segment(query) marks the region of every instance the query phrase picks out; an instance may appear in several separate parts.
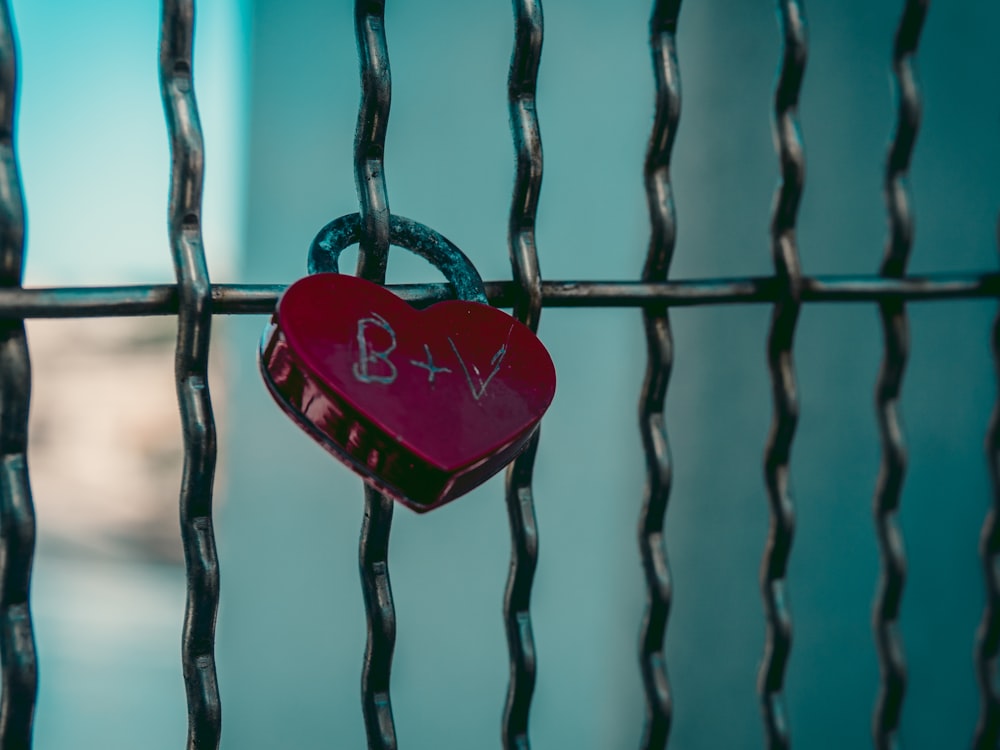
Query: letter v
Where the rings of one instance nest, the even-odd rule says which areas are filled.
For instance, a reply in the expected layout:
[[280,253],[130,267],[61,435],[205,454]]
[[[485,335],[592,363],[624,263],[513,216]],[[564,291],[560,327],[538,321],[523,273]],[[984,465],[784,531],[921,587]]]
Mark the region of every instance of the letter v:
[[468,382],[474,400],[479,401],[484,394],[490,382],[499,371],[507,351],[510,336],[513,330],[512,325],[507,336],[507,340],[493,356],[489,362],[494,366],[489,375],[483,380],[480,375],[478,369],[473,365],[476,377],[480,382],[478,390],[473,382],[472,376],[465,362],[451,337],[447,337],[450,345],[460,364]]

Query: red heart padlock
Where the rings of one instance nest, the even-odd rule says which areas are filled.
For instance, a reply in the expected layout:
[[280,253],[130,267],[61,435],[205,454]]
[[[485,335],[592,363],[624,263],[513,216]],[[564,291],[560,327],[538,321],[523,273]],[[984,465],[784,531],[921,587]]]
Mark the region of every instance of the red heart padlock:
[[[554,396],[555,374],[550,356],[531,330],[504,312],[473,301],[449,300],[418,311],[381,286],[357,278],[333,273],[318,273],[297,281],[286,290],[262,339],[260,362],[265,381],[278,403],[309,435],[372,484],[417,511],[426,511],[464,494],[498,472],[524,448]],[[445,238],[395,216],[394,244],[415,245],[430,232],[436,241]],[[357,231],[350,222],[335,239],[340,246],[356,238]],[[449,260],[461,251],[444,240]],[[414,250],[437,263],[438,259],[422,247]],[[448,273],[453,269],[438,263]]]

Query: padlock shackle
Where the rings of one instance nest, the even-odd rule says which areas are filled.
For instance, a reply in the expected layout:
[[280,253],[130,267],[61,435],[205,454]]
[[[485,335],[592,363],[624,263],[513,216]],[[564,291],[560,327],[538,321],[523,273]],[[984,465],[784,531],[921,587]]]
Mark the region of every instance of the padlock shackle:
[[[401,216],[390,215],[390,244],[409,250],[427,260],[438,269],[453,286],[458,299],[488,304],[483,281],[469,258],[455,245],[442,235],[426,226]],[[352,213],[335,219],[321,229],[311,244],[308,257],[308,273],[339,273],[339,256],[344,249],[360,241],[360,214]]]

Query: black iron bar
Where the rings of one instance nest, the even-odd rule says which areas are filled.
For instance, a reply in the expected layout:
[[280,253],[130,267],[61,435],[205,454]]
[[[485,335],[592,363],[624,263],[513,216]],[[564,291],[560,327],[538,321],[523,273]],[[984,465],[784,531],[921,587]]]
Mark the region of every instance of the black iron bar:
[[[385,0],[355,0],[354,15],[361,81],[361,92],[354,146],[354,169],[361,225],[357,270],[359,276],[378,283],[384,283],[388,256],[390,212],[384,166],[384,149],[391,99],[391,77],[384,18]],[[364,489],[364,519],[359,540],[359,569],[366,612],[367,638],[361,680],[361,699],[369,750],[395,750],[397,743],[390,696],[391,669],[396,637],[396,621],[388,565],[388,549],[395,501],[367,485]]]
[[[556,308],[607,307],[630,308],[658,305],[681,307],[727,304],[770,304],[778,298],[777,283],[773,277],[750,277],[743,279],[678,280],[663,282],[621,281],[541,281],[543,306]],[[74,287],[0,288],[0,318],[42,319],[164,316],[178,314],[177,288],[173,283],[95,287]],[[1000,273],[982,274],[949,274],[891,279],[868,276],[842,276],[802,277],[802,303],[871,303],[886,299],[899,299],[913,302],[1000,298]],[[213,315],[271,314],[286,284],[215,284],[211,285]],[[455,298],[451,289],[446,283],[393,284],[386,287],[403,299],[418,306]],[[490,304],[503,308],[513,308],[517,288],[511,281],[492,281],[485,284]]]
[[[516,174],[509,215],[508,244],[513,277],[513,314],[531,329],[537,331],[543,303],[541,279],[535,234],[535,223],[543,171],[542,141],[536,107],[536,91],[543,39],[543,13],[541,0],[512,0],[515,23],[514,43],[508,77],[508,105],[511,130],[516,156]],[[511,537],[511,561],[503,602],[504,621],[509,653],[510,674],[501,727],[503,747],[507,750],[527,750],[530,746],[528,723],[536,676],[536,656],[530,609],[530,602],[538,556],[538,537],[532,481],[540,431],[536,431],[527,448],[509,465],[505,479],[505,497]]]
[[172,258],[177,280],[178,328],[175,363],[176,388],[184,438],[184,457],[180,499],[180,522],[187,576],[187,593],[182,642],[182,661],[188,708],[187,750],[211,750],[218,748],[221,736],[221,707],[215,661],[215,631],[220,581],[212,514],[213,488],[217,451],[217,439],[208,380],[208,365],[212,316],[212,292],[201,232],[201,205],[204,174],[204,143],[193,84],[194,0],[163,0],[159,63],[160,87],[170,140],[171,168],[168,227]]
[[[985,448],[991,484],[991,502],[982,527],[979,545],[985,588],[985,601],[975,640],[976,675],[980,694],[979,714],[973,740],[974,750],[993,750],[1000,745],[1000,388],[998,390],[985,440]],[[996,371],[1000,377],[1000,310],[994,318],[991,341]],[[1000,221],[997,222],[997,238],[1000,245]]]
[[[35,540],[35,516],[27,463],[29,406],[31,387],[31,367],[23,319],[0,321],[0,656],[2,660],[2,689],[0,693],[0,749],[19,750],[30,748],[38,682],[37,662],[30,603],[30,588]],[[18,75],[15,37],[9,4],[5,1],[0,6],[0,218],[0,285],[6,289],[18,289],[22,282],[24,251],[24,201],[14,137]]]
[[772,254],[777,282],[777,294],[767,341],[767,356],[772,385],[773,416],[764,456],[764,472],[770,511],[769,533],[760,571],[761,587],[766,619],[765,646],[758,674],[758,689],[764,721],[767,746],[772,750],[787,750],[791,745],[784,695],[784,679],[792,643],[792,621],[786,586],[787,566],[794,536],[795,510],[790,487],[790,454],[799,413],[793,351],[794,336],[802,298],[802,277],[796,238],[796,221],[805,178],[804,149],[798,119],[798,101],[807,57],[806,24],[803,5],[797,0],[778,0],[779,17],[783,37],[782,54],[774,96],[774,137],[779,159],[780,177],[773,206],[771,224]]
[[[673,715],[673,700],[663,647],[673,594],[664,533],[664,526],[673,472],[665,415],[665,402],[673,361],[674,344],[667,304],[660,303],[643,307],[643,320],[647,349],[647,361],[638,414],[646,468],[645,491],[638,524],[638,544],[646,586],[646,603],[640,627],[638,659],[644,690],[645,717],[640,747],[644,750],[662,750],[667,746]],[[675,247],[677,226],[670,167],[681,107],[681,89],[676,39],[681,0],[655,0],[650,18],[649,35],[655,83],[655,113],[644,165],[644,178],[651,233],[641,279],[647,282],[666,282]]]
[[[881,570],[872,612],[872,625],[880,669],[880,683],[872,718],[873,744],[880,750],[894,750],[899,747],[898,732],[907,676],[903,641],[898,629],[898,621],[907,565],[902,533],[898,518],[907,454],[899,410],[902,382],[909,351],[909,328],[903,299],[880,300],[879,309],[884,342],[884,352],[875,392],[876,413],[881,443],[881,463],[873,500],[873,513],[881,562]],[[921,117],[921,99],[912,63],[928,6],[928,0],[907,0],[895,34],[893,57],[894,85],[897,95],[897,114],[895,130],[886,161],[883,189],[890,227],[879,274],[888,278],[904,275],[913,241],[914,225],[907,182],[910,161]]]

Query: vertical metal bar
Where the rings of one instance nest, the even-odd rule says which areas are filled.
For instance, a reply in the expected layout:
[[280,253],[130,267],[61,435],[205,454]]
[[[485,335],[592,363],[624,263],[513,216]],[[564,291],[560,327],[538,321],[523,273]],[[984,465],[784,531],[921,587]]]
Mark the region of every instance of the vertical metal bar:
[[[27,462],[28,423],[31,382],[31,368],[23,320],[7,320],[0,323],[0,657],[2,661],[2,692],[0,696],[0,749],[19,750],[31,747],[33,717],[37,693],[37,662],[30,606],[30,583],[35,541],[35,519]],[[0,287],[19,287],[22,281],[24,246],[24,201],[15,146],[15,124],[18,66],[12,16],[8,1],[0,4],[0,218]]]
[[792,639],[792,623],[785,586],[786,569],[794,532],[794,505],[789,486],[789,465],[790,451],[798,417],[798,405],[792,348],[801,299],[802,279],[797,247],[795,226],[805,175],[804,147],[798,120],[798,99],[807,57],[806,24],[803,5],[797,0],[779,0],[778,4],[783,40],[783,51],[774,97],[774,132],[780,163],[781,176],[774,203],[771,226],[773,262],[781,293],[774,307],[768,341],[768,362],[771,375],[774,407],[772,423],[765,451],[764,472],[770,507],[770,529],[760,574],[766,619],[765,648],[758,675],[758,683],[768,747],[774,750],[791,747],[783,696],[783,682]]
[[[515,35],[508,80],[509,115],[517,163],[508,228],[508,244],[516,291],[514,315],[536,332],[542,305],[541,280],[535,238],[535,223],[543,171],[542,145],[535,99],[544,32],[541,0],[513,0]],[[514,460],[506,474],[506,497],[512,544],[511,564],[504,597],[504,618],[510,658],[510,678],[503,716],[502,743],[507,750],[527,750],[530,746],[528,730],[530,707],[536,679],[536,658],[530,614],[530,600],[538,554],[538,538],[532,486],[532,477],[540,433],[536,432],[525,451]]]
[[179,297],[178,334],[175,360],[176,385],[184,438],[184,461],[180,500],[180,520],[187,572],[187,598],[182,644],[182,656],[189,715],[187,746],[190,750],[218,748],[221,731],[221,711],[214,652],[215,626],[219,595],[219,568],[212,522],[212,495],[216,458],[216,434],[208,383],[208,362],[212,310],[210,281],[203,246],[200,221],[203,181],[204,146],[193,83],[193,48],[194,0],[163,0],[159,63],[160,85],[170,139],[172,163],[168,227]]
[[[884,340],[884,354],[876,388],[876,409],[882,446],[882,460],[874,497],[873,508],[882,568],[873,610],[873,626],[881,672],[881,682],[872,720],[874,744],[881,750],[899,747],[897,734],[906,681],[906,667],[902,641],[897,631],[897,621],[906,572],[905,550],[897,518],[906,463],[906,449],[899,417],[899,395],[909,347],[908,322],[902,300],[883,300],[879,304]],[[901,277],[904,273],[913,239],[913,226],[906,178],[921,115],[921,104],[912,61],[928,6],[928,0],[907,0],[895,36],[893,67],[898,100],[895,134],[887,158],[884,187],[890,228],[880,272],[883,277]]]
[[[355,0],[355,28],[361,76],[361,95],[354,147],[355,178],[360,207],[361,233],[357,274],[376,283],[384,283],[389,245],[389,209],[383,157],[391,99],[391,77],[384,23],[384,0]],[[394,504],[392,500],[366,485],[364,491],[365,507],[359,547],[359,567],[367,618],[367,642],[361,682],[363,712],[369,749],[394,750],[397,746],[390,696],[390,679],[396,632],[396,622],[388,566],[388,548]]]
[[394,750],[397,746],[389,688],[396,633],[396,622],[388,569],[388,543],[394,504],[392,500],[366,485],[364,490],[365,506],[359,546],[359,564],[365,604],[368,631],[362,675],[362,703],[368,746],[372,750]]
[[358,275],[377,283],[384,284],[389,244],[389,211],[387,187],[384,171],[384,147],[391,100],[391,76],[384,22],[384,0],[355,0],[355,28],[361,78],[361,98],[355,137],[354,152],[355,181],[360,204],[361,232]]
[[[639,407],[640,428],[647,465],[646,489],[638,527],[638,543],[647,586],[646,605],[640,632],[639,660],[645,693],[645,722],[641,746],[645,750],[666,748],[672,720],[673,705],[664,652],[664,641],[672,598],[672,584],[665,546],[664,525],[672,479],[672,465],[664,413],[665,399],[673,362],[673,339],[666,304],[643,309],[648,361]],[[670,171],[672,151],[680,115],[681,93],[676,37],[681,1],[677,0],[655,0],[650,20],[650,41],[656,88],[654,123],[646,154],[644,174],[651,228],[650,244],[642,276],[644,282],[666,281],[676,242],[676,215]]]
[[[986,603],[976,637],[975,655],[980,696],[980,711],[972,746],[978,750],[993,750],[1000,745],[1000,388],[998,394],[991,417],[985,443],[993,494],[993,502],[984,522],[979,545],[986,587]],[[992,333],[992,348],[998,374],[1000,377],[1000,311],[997,312]],[[1000,220],[997,229],[998,246],[1000,246]]]

